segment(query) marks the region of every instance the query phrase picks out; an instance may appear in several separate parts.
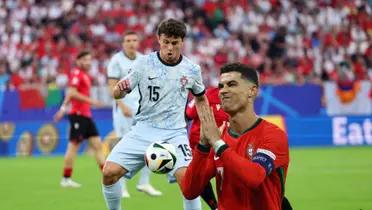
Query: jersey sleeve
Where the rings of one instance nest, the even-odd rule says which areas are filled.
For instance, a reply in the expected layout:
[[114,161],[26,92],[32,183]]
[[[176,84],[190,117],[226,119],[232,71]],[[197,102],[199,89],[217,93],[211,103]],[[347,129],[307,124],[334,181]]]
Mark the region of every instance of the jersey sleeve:
[[203,83],[201,72],[201,69],[199,65],[196,65],[192,68],[194,68],[192,72],[193,72],[193,78],[194,82],[191,88],[191,91],[194,96],[202,96],[205,92],[205,87]]
[[110,61],[107,68],[107,75],[108,79],[119,79],[117,80],[121,79],[121,71],[120,66],[118,62],[117,63],[114,56]]
[[[266,170],[267,174],[271,173],[274,169],[289,165],[289,148],[287,134],[286,136],[285,132],[276,127],[265,132],[264,140],[262,144],[258,146],[254,158],[253,156],[253,161],[261,164]],[[273,164],[272,169],[268,168],[266,162],[265,164],[263,160],[266,159],[271,159]],[[260,161],[254,161],[256,160],[260,159]]]
[[186,117],[191,120],[196,119],[194,118],[198,117],[196,108],[195,103],[195,99],[194,99],[190,101],[187,106],[186,111]]
[[193,157],[191,162],[187,168],[186,172],[181,184],[181,189],[184,196],[189,200],[194,199],[202,193],[206,185],[215,175],[215,164],[214,164],[212,152],[211,152],[205,148],[198,145],[196,149],[193,152]]
[[124,78],[128,80],[129,80],[130,88],[131,90],[135,89],[138,85],[142,78],[146,67],[145,66],[147,62],[146,61],[145,56],[141,56],[133,65],[131,69],[128,72],[128,76],[127,74]]

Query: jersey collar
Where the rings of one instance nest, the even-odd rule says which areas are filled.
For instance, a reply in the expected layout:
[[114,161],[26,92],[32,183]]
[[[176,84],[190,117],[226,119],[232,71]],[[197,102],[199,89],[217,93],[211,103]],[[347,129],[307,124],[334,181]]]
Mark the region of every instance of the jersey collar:
[[164,61],[160,56],[160,52],[157,52],[157,56],[158,58],[161,62],[163,64],[167,66],[175,66],[179,64],[180,62],[181,64],[181,62],[183,58],[183,57],[181,54],[179,60],[175,63],[171,64]]
[[262,119],[263,118],[258,118],[254,124],[252,126],[248,128],[241,134],[238,133],[234,131],[230,128],[228,128],[228,131],[229,135],[235,138],[239,138],[242,135],[243,135],[249,131],[254,129],[255,128],[261,123]]

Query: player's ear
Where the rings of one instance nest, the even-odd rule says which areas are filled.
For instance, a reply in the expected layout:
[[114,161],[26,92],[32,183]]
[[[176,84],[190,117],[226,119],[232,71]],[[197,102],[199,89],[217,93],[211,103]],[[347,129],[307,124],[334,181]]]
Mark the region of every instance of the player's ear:
[[158,35],[156,35],[159,45],[160,43],[160,36]]

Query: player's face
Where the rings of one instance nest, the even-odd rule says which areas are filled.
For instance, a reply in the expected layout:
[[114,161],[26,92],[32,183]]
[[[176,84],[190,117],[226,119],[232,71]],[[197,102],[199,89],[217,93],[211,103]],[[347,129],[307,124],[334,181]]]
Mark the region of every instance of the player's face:
[[161,34],[159,38],[158,36],[158,41],[160,45],[160,55],[162,59],[168,63],[176,63],[178,60],[180,56],[182,47],[183,45],[183,39],[180,37],[177,38],[173,37],[169,37],[163,34]]
[[125,53],[129,54],[133,54],[138,50],[139,44],[139,37],[135,34],[129,34],[124,37],[122,44],[123,50],[124,48]]
[[81,68],[85,70],[89,70],[91,66],[92,58],[92,56],[91,55],[87,55],[85,56],[84,56],[77,60],[77,65]]
[[257,86],[249,82],[241,77],[241,73],[237,72],[229,72],[221,74],[220,78],[219,87],[219,96],[221,101],[221,105],[224,111],[229,114],[234,114],[242,111],[248,108],[248,104],[253,102],[257,94]]

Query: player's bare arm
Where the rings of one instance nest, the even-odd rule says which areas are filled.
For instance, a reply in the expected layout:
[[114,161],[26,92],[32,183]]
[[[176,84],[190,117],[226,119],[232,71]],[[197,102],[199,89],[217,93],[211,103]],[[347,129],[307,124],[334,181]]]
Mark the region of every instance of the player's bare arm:
[[82,94],[78,92],[76,88],[72,87],[69,87],[67,90],[67,96],[66,96],[69,100],[74,99],[76,99],[90,104],[95,106],[100,107],[103,105],[102,102],[99,101],[91,98]]
[[[122,102],[123,101],[117,100],[116,102],[118,106],[124,115],[124,116],[128,117],[132,117],[133,115],[133,114],[129,107]],[[108,80],[108,85],[111,96],[115,99],[116,99],[114,95],[114,90],[115,86],[118,82],[120,80],[111,78],[109,79]]]
[[58,122],[65,114],[67,110],[67,107],[71,100],[71,99],[75,99],[83,101],[89,103],[98,107],[102,107],[103,105],[100,101],[93,99],[82,94],[78,92],[76,88],[72,87],[70,87],[67,89],[67,93],[62,104],[60,108],[54,116],[53,118],[55,122]]

